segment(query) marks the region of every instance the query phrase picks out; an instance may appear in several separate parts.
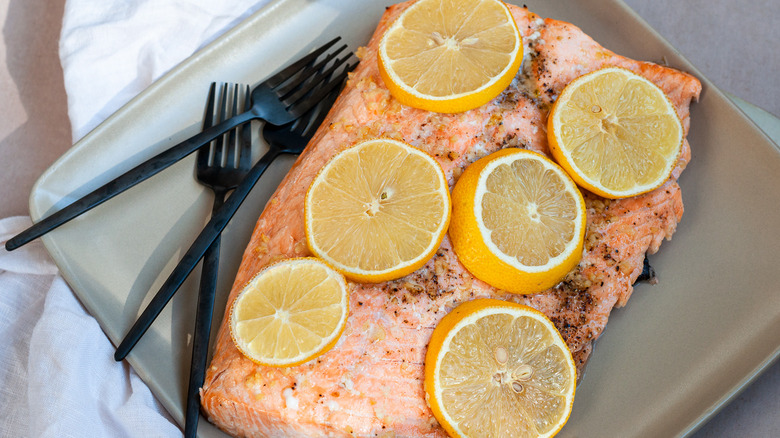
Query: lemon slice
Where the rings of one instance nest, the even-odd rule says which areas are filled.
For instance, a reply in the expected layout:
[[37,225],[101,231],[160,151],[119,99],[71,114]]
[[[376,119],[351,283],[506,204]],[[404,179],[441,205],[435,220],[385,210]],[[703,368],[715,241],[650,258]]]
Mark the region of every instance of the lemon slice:
[[307,192],[304,205],[305,229],[310,250],[353,281],[375,283],[399,278],[416,270],[430,258],[439,246],[447,230],[451,208],[448,185],[440,165],[429,155],[405,143],[389,139],[373,139],[358,144],[339,153],[324,166],[315,178]]
[[548,120],[548,138],[552,153],[557,162],[564,167],[580,186],[598,195],[612,199],[634,196],[653,190],[665,182],[676,165],[681,151],[684,133],[682,124],[672,103],[662,90],[645,78],[623,68],[607,67],[579,77],[566,86],[554,104]]
[[523,57],[522,40],[516,24],[507,6],[501,0],[419,0],[405,10],[387,30],[379,44],[379,68],[381,76],[394,97],[405,105],[436,112],[450,113],[461,112],[478,107],[492,100],[508,86],[518,71]]
[[230,329],[233,340],[239,350],[252,361],[264,365],[283,367],[297,365],[308,361],[326,352],[335,345],[344,329],[348,312],[348,291],[346,281],[342,275],[316,258],[295,258],[281,261],[268,266],[250,280],[235,300],[230,313]]
[[585,205],[581,193],[569,176],[551,160],[537,153],[523,149],[507,148],[484,157],[467,167],[452,190],[453,213],[449,232],[455,252],[462,263],[475,277],[497,288],[516,293],[534,293],[555,286],[581,259],[586,220]]
[[452,437],[550,437],[555,435],[567,421],[572,407],[576,386],[576,368],[570,351],[554,325],[544,314],[528,306],[492,299],[477,299],[460,305],[442,319],[434,330],[426,353],[424,386],[428,403],[435,417]]

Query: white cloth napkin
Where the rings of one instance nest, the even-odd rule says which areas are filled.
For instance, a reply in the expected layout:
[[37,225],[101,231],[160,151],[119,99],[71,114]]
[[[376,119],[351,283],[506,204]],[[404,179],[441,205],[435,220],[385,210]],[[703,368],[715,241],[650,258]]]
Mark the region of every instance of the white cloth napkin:
[[68,101],[68,107],[74,141],[78,140],[167,71],[266,4],[268,0],[66,0],[60,44],[60,55]]
[[[0,251],[0,343],[0,437],[64,437],[180,436],[181,432],[143,382],[127,365],[113,360],[114,348],[93,317],[88,314],[60,275],[41,243],[37,241],[13,252]],[[0,244],[32,224],[28,217],[13,217],[0,220]]]
[[[88,314],[60,275],[40,242],[33,242],[13,252],[0,249],[0,437],[158,437],[181,436],[181,431],[147,387],[126,363],[113,361],[114,348],[93,317]],[[60,54],[74,143],[171,68],[270,1],[263,0],[66,0],[60,44]],[[13,217],[0,220],[0,245],[31,224],[29,217]]]

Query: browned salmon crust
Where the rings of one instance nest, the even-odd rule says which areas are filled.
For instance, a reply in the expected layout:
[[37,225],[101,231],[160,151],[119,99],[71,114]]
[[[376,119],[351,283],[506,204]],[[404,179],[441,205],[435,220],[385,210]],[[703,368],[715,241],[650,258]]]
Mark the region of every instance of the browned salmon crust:
[[[209,420],[227,432],[238,436],[446,436],[426,405],[423,388],[423,361],[427,343],[437,322],[458,303],[478,297],[492,297],[524,303],[541,310],[554,321],[572,351],[581,371],[613,308],[625,305],[631,294],[632,285],[642,270],[645,253],[655,253],[664,239],[671,238],[684,210],[677,178],[691,157],[687,141],[672,179],[657,190],[635,198],[610,201],[585,192],[588,220],[584,257],[578,266],[557,287],[535,295],[512,295],[493,288],[471,276],[458,261],[447,237],[434,257],[423,268],[399,280],[373,285],[352,283],[348,324],[337,346],[309,363],[293,368],[272,368],[256,365],[241,355],[232,343],[225,317],[219,333],[216,350],[201,393],[203,409]],[[545,127],[549,108],[565,85],[575,77],[608,65],[623,66],[649,79],[663,89],[674,104],[687,132],[689,124],[689,105],[701,92],[700,82],[686,73],[652,63],[630,60],[606,50],[572,24],[539,17],[524,8],[509,6],[527,45],[523,69],[509,88],[487,105],[461,114],[438,114],[407,107],[393,100],[378,73],[376,50],[384,28],[409,5],[408,1],[387,9],[368,45],[359,51],[361,62],[320,129],[279,187],[259,219],[243,257],[229,300],[230,304],[246,282],[268,263],[283,258],[310,255],[304,237],[303,202],[306,188],[326,161],[339,151],[362,140],[380,136],[401,139],[433,155],[442,166],[451,187],[468,163],[506,146],[533,149],[549,156]]]

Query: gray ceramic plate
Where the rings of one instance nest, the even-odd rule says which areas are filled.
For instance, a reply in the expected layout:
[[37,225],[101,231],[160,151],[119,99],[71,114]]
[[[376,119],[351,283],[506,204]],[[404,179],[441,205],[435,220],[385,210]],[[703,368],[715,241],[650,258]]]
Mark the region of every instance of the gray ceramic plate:
[[[578,390],[574,411],[561,436],[675,436],[691,432],[780,354],[780,291],[775,279],[775,255],[780,246],[780,217],[775,213],[780,202],[780,155],[771,142],[726,98],[619,0],[568,1],[528,0],[528,8],[542,15],[573,22],[609,49],[632,58],[666,63],[698,75],[705,85],[701,100],[692,107],[690,137],[694,158],[680,180],[687,212],[675,235],[651,261],[661,276],[658,286],[639,285],[627,307],[614,312]],[[371,0],[291,0],[274,2],[170,72],[80,141],[41,177],[31,195],[31,215],[36,220],[163,149],[197,132],[208,85],[212,80],[255,83],[332,36],[342,35],[353,49],[367,42],[387,2]],[[209,217],[211,194],[193,179],[194,158],[190,158],[44,237],[43,241],[73,289],[115,344],[120,340]],[[175,418],[181,422],[188,370],[197,270],[127,359]],[[253,224],[292,160],[280,160],[265,176],[229,226],[223,241],[219,306],[223,304]],[[212,426],[201,421],[201,436],[221,436]]]

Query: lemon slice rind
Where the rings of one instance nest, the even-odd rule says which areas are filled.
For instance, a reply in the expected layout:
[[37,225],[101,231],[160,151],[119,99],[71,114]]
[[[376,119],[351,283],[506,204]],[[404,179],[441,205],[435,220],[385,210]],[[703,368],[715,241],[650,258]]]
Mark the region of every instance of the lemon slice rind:
[[[556,285],[581,259],[587,218],[584,200],[574,181],[554,162],[538,153],[524,149],[506,148],[493,153],[469,165],[456,183],[452,190],[453,210],[449,233],[454,250],[460,261],[472,275],[494,287],[509,292],[523,294],[540,292]],[[531,163],[538,169],[543,169],[545,181],[540,187],[554,187],[563,191],[562,197],[551,204],[554,208],[564,201],[567,205],[558,223],[563,225],[564,231],[559,227],[554,231],[545,224],[541,214],[533,220],[538,224],[527,228],[517,227],[509,223],[517,215],[529,210],[530,203],[509,202],[504,209],[497,210],[492,205],[493,218],[498,217],[507,227],[503,232],[502,245],[514,251],[511,255],[499,248],[492,235],[495,230],[486,225],[483,203],[487,189],[486,181],[499,166]],[[536,264],[522,263],[523,259],[534,260]],[[510,190],[515,182],[510,178]],[[533,202],[535,208],[540,208],[540,204]],[[527,177],[514,174],[519,178]]]
[[[520,318],[528,318],[539,323],[535,326],[546,328],[545,336],[552,341],[547,348],[558,349],[563,360],[561,367],[565,369],[565,375],[556,377],[565,389],[559,393],[557,388],[542,388],[563,398],[563,409],[546,430],[534,435],[540,437],[551,437],[558,433],[568,420],[573,404],[576,389],[577,375],[576,366],[567,345],[549,318],[538,310],[520,304],[493,299],[477,299],[459,305],[437,324],[431,339],[425,359],[425,385],[426,399],[438,421],[451,436],[467,437],[469,435],[463,431],[458,422],[453,416],[453,412],[463,406],[448,406],[441,381],[442,369],[445,358],[450,351],[453,340],[467,327],[478,325],[483,318],[499,315],[506,315],[512,318],[513,323]],[[477,350],[484,349],[484,345],[476,345],[472,357],[487,360],[494,360],[495,355],[479,354]],[[482,405],[480,409],[496,416],[495,422],[506,417],[506,413],[491,411],[495,407]],[[527,409],[523,421],[533,424],[532,409]],[[477,376],[483,381],[471,382],[472,385],[486,385],[485,376]],[[495,366],[500,371],[501,365],[492,364],[482,364],[486,367]],[[471,376],[456,375],[455,379],[461,380]],[[478,336],[475,342],[490,342]],[[516,340],[518,345],[523,345],[527,340]],[[468,355],[468,352],[461,351],[461,344],[457,353]],[[535,426],[528,424],[528,429],[535,430]],[[514,352],[515,357],[523,353]],[[452,370],[446,370],[451,376]],[[545,370],[533,370],[541,373]]]
[[[243,355],[257,364],[276,367],[291,367],[307,362],[325,353],[335,346],[345,328],[349,307],[348,286],[345,277],[320,260],[312,257],[303,257],[282,260],[268,265],[249,280],[232,304],[229,312],[230,334],[235,346]],[[289,270],[289,276],[295,276],[298,281],[303,274],[300,270],[316,270],[315,274],[320,281],[315,281],[308,290],[298,291],[296,299],[284,295],[288,292],[289,281],[284,285],[275,285],[272,276],[284,276],[283,270]],[[271,334],[288,334],[297,331],[305,334],[307,340],[289,339],[288,346],[277,346],[275,353],[282,350],[282,354],[269,354],[260,351],[252,342],[273,342]],[[253,305],[252,300],[262,303],[259,307],[275,308],[276,313],[266,312],[262,314],[246,315]],[[319,314],[320,318],[316,330],[301,324],[301,318],[310,321]],[[296,355],[284,354],[285,349],[307,347]],[[311,338],[320,338],[316,345],[311,345]],[[250,328],[245,327],[246,323],[255,325]],[[335,286],[336,290],[324,290]],[[313,306],[313,302],[318,303],[320,307]],[[256,325],[261,320],[262,326]]]
[[[493,254],[505,263],[517,269],[530,273],[538,273],[545,272],[551,266],[556,266],[566,262],[574,252],[581,250],[577,244],[577,239],[571,240],[565,250],[550,259],[546,265],[536,266],[520,262],[517,258],[511,257],[501,250],[490,237],[491,230],[486,225],[483,218],[483,205],[481,201],[487,192],[485,181],[488,176],[499,166],[518,159],[512,155],[490,161],[480,173],[477,189],[475,193],[474,212],[483,240]],[[535,153],[529,153],[521,158],[537,161],[542,164],[546,170],[556,173],[564,181],[570,181],[568,174],[551,161]],[[573,233],[577,236],[584,235],[585,221],[574,222],[575,229]],[[584,201],[580,196],[576,196],[578,208],[584,211]],[[567,187],[573,191],[577,191],[576,186],[573,182]]]
[[[438,162],[425,152],[401,141],[385,138],[378,138],[364,141],[342,151],[332,158],[318,173],[307,192],[304,204],[305,228],[308,246],[313,253],[341,272],[350,280],[367,283],[376,283],[402,277],[418,269],[429,260],[441,244],[449,225],[451,208],[451,203],[447,181],[442,169]],[[348,264],[334,257],[329,250],[321,245],[321,238],[315,226],[317,219],[314,205],[317,197],[322,196],[316,191],[319,184],[327,184],[335,167],[339,165],[339,160],[351,159],[350,155],[359,154],[367,148],[385,147],[393,150],[393,154],[387,152],[387,156],[400,153],[416,160],[417,169],[423,172],[429,182],[435,180],[435,184],[422,193],[436,199],[434,203],[419,208],[441,208],[432,220],[433,226],[422,229],[417,225],[408,225],[419,235],[424,235],[427,239],[413,257],[402,257],[394,255],[398,262],[379,269],[366,269],[354,264]],[[414,198],[413,185],[419,186],[419,181],[410,181],[399,178],[389,192],[387,202],[392,202],[391,196]],[[376,229],[373,237],[381,236],[390,240],[403,240],[405,236],[392,230]],[[351,242],[355,251],[365,250],[375,253],[380,250],[372,245],[372,239],[362,242]],[[342,233],[345,242],[351,238],[346,217],[341,223],[332,224],[338,233]],[[366,204],[367,210],[372,202],[383,203],[378,194]],[[396,221],[404,227],[403,218],[394,218],[384,223]],[[400,164],[387,162],[383,165],[391,166]],[[361,168],[360,172],[369,171]],[[382,214],[381,210],[376,214]]]
[[[606,67],[576,78],[564,88],[552,108],[548,122],[548,135],[551,152],[556,160],[580,186],[600,196],[613,199],[636,196],[656,189],[668,179],[678,162],[684,139],[684,129],[673,103],[659,87],[644,77],[622,67]],[[646,166],[640,164],[638,160],[625,160],[628,164],[621,164],[616,158],[621,147],[635,149],[631,142],[622,144],[609,143],[611,152],[606,154],[593,153],[592,157],[600,157],[602,165],[596,166],[597,170],[588,170],[572,155],[572,145],[563,140],[567,123],[562,118],[588,120],[588,112],[625,111],[629,107],[632,113],[625,118],[637,126],[635,120],[646,119],[646,125],[652,125],[654,117],[664,118],[663,129],[649,127],[645,130],[654,134],[653,149],[647,149],[648,153],[642,156],[641,160],[663,161],[662,169],[654,172],[654,177],[646,182],[638,182],[627,188],[621,188],[595,178],[602,175],[594,173],[619,165],[625,173],[634,174],[633,178],[650,179],[640,174]],[[601,96],[616,93],[622,95],[632,87],[642,89],[642,93],[628,93],[629,99],[639,94],[645,97],[644,101],[634,100],[633,106],[625,98],[615,105],[618,109],[601,108],[595,101]],[[607,84],[613,84],[622,90],[606,90],[594,95],[591,90],[583,91],[589,84],[601,80],[607,74],[614,80],[603,80]],[[595,102],[576,109],[564,107],[574,99],[585,98],[581,93],[588,93]],[[597,129],[591,120],[591,126],[577,129],[590,129],[592,133],[583,137],[605,136],[603,142],[617,138]],[[626,135],[647,142],[645,133],[631,133]],[[629,132],[627,127],[619,125],[620,118],[615,118],[619,130]],[[674,132],[666,132],[665,128],[671,128]]]
[[[490,73],[489,79],[476,88],[461,92],[454,92],[444,95],[436,95],[418,90],[419,84],[408,84],[396,71],[394,64],[395,60],[388,52],[389,41],[404,29],[405,20],[410,16],[431,7],[430,3],[439,3],[441,0],[421,0],[413,4],[398,17],[385,32],[379,45],[378,60],[380,75],[395,98],[403,104],[417,108],[442,113],[458,113],[479,107],[487,103],[497,96],[512,82],[522,63],[523,55],[522,38],[512,15],[507,6],[501,0],[482,0],[478,2],[469,1],[470,5],[501,7],[505,21],[501,24],[511,32],[513,47],[507,54],[506,64],[500,71]],[[456,46],[463,41],[457,41],[456,35],[452,35],[453,39],[444,34],[441,38],[445,45],[450,44]],[[433,31],[427,38],[429,46],[434,39],[439,39],[440,32]],[[436,70],[438,66],[431,66],[430,70]],[[428,50],[427,46],[419,51]]]

